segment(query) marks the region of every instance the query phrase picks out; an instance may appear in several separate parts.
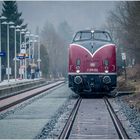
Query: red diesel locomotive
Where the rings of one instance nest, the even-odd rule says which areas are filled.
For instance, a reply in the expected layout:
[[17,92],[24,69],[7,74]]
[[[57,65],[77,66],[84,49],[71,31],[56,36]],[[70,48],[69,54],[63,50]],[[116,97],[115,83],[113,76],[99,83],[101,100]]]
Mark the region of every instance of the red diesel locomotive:
[[104,31],[94,30],[83,30],[77,32],[73,39],[72,44],[70,44],[69,49],[69,64],[68,73],[69,87],[75,92],[79,94],[92,93],[99,93],[97,94],[103,93],[110,94],[116,87],[116,80],[117,76],[116,71],[116,47],[114,43],[112,41],[111,37],[108,32]]

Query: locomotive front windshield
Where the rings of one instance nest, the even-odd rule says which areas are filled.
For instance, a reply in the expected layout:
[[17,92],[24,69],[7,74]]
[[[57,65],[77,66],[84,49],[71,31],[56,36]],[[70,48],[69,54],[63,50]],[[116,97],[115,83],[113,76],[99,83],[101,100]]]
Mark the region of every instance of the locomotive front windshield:
[[102,31],[80,31],[79,33],[78,31],[73,40],[73,42],[81,41],[92,40],[93,39],[94,40],[105,41],[109,42],[112,41],[112,40],[108,32]]

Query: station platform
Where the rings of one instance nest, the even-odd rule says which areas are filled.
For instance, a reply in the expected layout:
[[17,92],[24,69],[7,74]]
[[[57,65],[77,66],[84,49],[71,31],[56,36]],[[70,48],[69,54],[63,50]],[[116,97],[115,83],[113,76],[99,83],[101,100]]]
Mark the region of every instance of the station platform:
[[34,81],[40,80],[43,78],[37,78],[33,79],[15,79],[17,80],[13,79],[9,79],[9,83],[8,80],[4,80],[0,82],[0,87],[4,86],[17,85],[15,84],[19,85],[18,84],[26,83]]
[[41,85],[45,83],[46,83],[46,79],[41,78],[38,78],[34,79],[26,79],[18,80],[20,79],[14,80],[16,79],[10,79],[8,83],[8,80],[3,80],[5,81],[0,82],[0,98],[2,98],[6,96],[9,96],[14,94],[18,94],[18,93],[26,91]]

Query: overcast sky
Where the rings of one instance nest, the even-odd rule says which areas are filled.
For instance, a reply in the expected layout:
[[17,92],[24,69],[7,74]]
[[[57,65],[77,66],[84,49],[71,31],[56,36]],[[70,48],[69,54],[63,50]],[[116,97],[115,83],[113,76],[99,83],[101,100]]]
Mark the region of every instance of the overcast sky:
[[[41,31],[47,20],[48,21],[52,23],[57,27],[59,23],[63,22],[65,20],[68,22],[71,27],[75,30],[89,28],[93,27],[98,28],[100,28],[102,24],[104,24],[109,10],[113,9],[115,2],[111,1],[76,1],[78,2],[70,1],[18,1],[18,8],[19,12],[22,12],[22,18],[24,18],[24,23],[28,23],[28,28],[32,30],[33,33],[38,25],[39,26]],[[0,6],[0,12],[2,7],[3,6]],[[2,2],[2,1],[0,2],[1,4]]]

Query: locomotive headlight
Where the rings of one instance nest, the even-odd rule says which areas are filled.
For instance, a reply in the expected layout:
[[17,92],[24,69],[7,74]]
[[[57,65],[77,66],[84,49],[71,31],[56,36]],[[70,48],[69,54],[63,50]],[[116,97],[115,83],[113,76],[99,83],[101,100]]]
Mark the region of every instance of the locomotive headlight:
[[77,68],[76,73],[80,73],[80,70],[78,69]]
[[108,73],[110,71],[106,70],[105,69],[105,73]]

